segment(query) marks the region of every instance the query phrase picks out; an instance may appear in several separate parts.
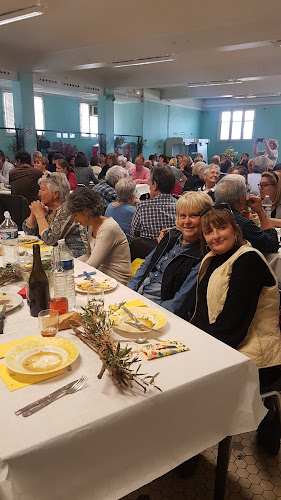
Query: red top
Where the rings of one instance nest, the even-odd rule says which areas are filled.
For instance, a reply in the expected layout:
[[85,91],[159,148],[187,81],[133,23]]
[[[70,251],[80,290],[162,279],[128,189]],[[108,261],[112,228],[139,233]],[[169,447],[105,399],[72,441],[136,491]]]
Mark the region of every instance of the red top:
[[171,194],[181,195],[183,192],[183,190],[179,182],[177,180],[175,186],[171,192]]
[[71,172],[70,171],[67,175],[67,179],[70,185],[70,189],[73,190],[77,188],[78,188],[77,181],[75,173]]

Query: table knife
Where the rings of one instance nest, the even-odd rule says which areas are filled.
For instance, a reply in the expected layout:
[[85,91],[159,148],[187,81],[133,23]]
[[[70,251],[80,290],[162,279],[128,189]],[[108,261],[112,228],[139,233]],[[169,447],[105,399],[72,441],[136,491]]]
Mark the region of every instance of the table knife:
[[0,334],[3,334],[4,322],[5,317],[6,305],[4,305],[0,313]]
[[51,397],[57,397],[66,390],[68,389],[76,383],[80,379],[75,380],[70,383],[57,390],[42,398],[33,402],[26,406],[20,409],[15,412],[16,415],[19,415],[26,411],[43,403],[43,402]]

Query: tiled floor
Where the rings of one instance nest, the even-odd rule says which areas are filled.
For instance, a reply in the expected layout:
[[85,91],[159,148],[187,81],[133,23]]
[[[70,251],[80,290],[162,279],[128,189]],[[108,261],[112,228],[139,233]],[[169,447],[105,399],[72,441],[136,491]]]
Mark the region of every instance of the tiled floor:
[[[226,493],[226,499],[235,500],[272,500],[281,499],[281,451],[277,457],[270,457],[259,450],[256,444],[256,433],[253,432],[234,437],[233,450],[230,460]],[[122,500],[133,500],[137,499],[139,495],[148,495],[151,500],[213,500],[213,494],[217,447],[213,447],[202,453],[200,464],[192,478],[185,479],[181,479],[177,471],[172,471],[167,474],[123,498]]]

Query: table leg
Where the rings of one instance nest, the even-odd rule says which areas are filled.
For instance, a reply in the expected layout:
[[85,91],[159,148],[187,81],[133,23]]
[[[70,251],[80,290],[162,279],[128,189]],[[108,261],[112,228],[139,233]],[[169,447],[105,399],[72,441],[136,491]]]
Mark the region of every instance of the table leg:
[[225,496],[226,479],[231,451],[232,449],[232,436],[227,436],[226,438],[219,442],[217,460],[216,472],[214,492],[214,500],[224,500]]

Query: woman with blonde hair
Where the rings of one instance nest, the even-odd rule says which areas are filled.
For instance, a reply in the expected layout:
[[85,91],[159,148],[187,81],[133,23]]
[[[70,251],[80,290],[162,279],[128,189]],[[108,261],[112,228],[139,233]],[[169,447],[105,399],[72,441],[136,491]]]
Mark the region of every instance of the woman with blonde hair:
[[195,304],[195,291],[197,275],[202,257],[202,248],[200,244],[200,218],[202,212],[214,204],[208,194],[201,192],[188,192],[178,199],[176,211],[176,227],[167,230],[155,249],[149,254],[127,286],[185,319],[189,321]]

